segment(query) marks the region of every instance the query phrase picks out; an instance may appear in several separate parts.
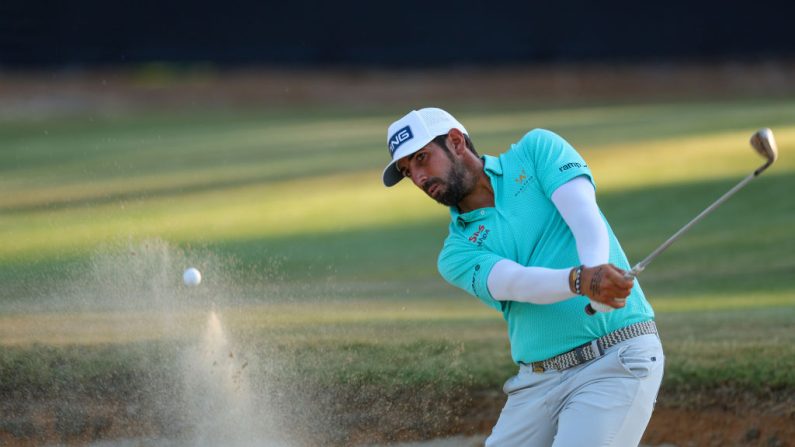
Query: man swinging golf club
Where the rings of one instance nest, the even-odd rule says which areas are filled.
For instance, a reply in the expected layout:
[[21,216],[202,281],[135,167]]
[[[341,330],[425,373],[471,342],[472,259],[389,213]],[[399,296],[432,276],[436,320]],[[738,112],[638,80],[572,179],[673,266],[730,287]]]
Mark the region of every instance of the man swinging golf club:
[[[448,113],[435,107],[412,111],[388,127],[387,142],[391,159],[383,174],[384,185],[393,186],[405,176],[436,201],[450,208],[451,224],[437,263],[440,273],[448,282],[462,288],[502,314],[507,323],[513,360],[519,365],[519,372],[505,383],[506,402],[486,446],[637,446],[649,421],[663,374],[664,356],[654,321],[654,314],[638,283],[625,275],[629,265],[623,250],[596,203],[594,180],[585,160],[563,138],[547,130],[533,129],[498,157],[478,155],[465,127]],[[582,310],[587,304],[598,312],[591,317]]]

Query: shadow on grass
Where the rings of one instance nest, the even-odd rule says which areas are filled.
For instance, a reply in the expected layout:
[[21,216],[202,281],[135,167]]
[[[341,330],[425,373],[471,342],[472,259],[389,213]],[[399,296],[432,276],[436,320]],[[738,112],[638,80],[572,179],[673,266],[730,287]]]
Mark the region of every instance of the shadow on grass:
[[[795,289],[795,239],[790,232],[795,226],[795,204],[789,195],[795,190],[795,175],[769,175],[755,181],[700,223],[653,263],[639,279],[649,293],[661,295],[675,295],[706,292],[782,291]],[[447,231],[446,212],[439,217],[418,223],[326,234],[312,234],[278,239],[258,238],[213,244],[212,249],[240,258],[244,264],[257,264],[267,257],[282,257],[285,278],[310,281],[325,277],[348,282],[395,282],[409,284],[437,279],[436,259]],[[634,265],[736,183],[732,179],[715,181],[672,185],[599,195],[598,202]]]
[[[389,226],[277,238],[262,237],[206,243],[204,249],[236,260],[241,283],[262,281],[261,271],[268,270],[271,274],[264,280],[316,285],[315,292],[339,296],[407,296],[430,290],[436,295],[456,296],[464,293],[446,284],[437,274],[436,259],[447,232],[447,212],[440,207],[438,216],[410,224],[395,223]],[[657,259],[639,279],[649,296],[674,296],[702,293],[741,293],[759,291],[786,291],[795,289],[795,238],[791,235],[795,224],[795,203],[790,196],[795,187],[795,176],[785,174],[775,175],[775,171],[751,183],[698,225]],[[634,265],[740,179],[731,179],[654,187],[598,195],[598,202]],[[62,280],[84,264],[89,254],[66,255],[29,264],[8,262],[0,266],[0,280],[4,285],[0,299],[27,299],[26,294],[43,282]]]

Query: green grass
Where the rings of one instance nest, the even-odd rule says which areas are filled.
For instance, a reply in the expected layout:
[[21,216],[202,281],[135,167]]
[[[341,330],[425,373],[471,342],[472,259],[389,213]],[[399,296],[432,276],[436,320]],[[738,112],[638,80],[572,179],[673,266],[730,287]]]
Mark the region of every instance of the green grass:
[[[513,371],[501,317],[443,282],[435,271],[436,256],[446,231],[447,212],[406,183],[389,190],[380,185],[380,173],[387,156],[384,146],[385,125],[403,110],[236,111],[134,114],[105,117],[50,118],[35,122],[0,121],[0,308],[0,383],[46,393],[55,370],[66,383],[87,383],[149,365],[199,336],[209,301],[220,299],[227,327],[253,351],[277,355],[294,370],[340,386],[351,382],[496,388]],[[749,135],[760,126],[773,127],[781,150],[780,161],[658,259],[639,279],[657,312],[668,355],[667,388],[674,390],[709,390],[730,386],[762,394],[775,390],[795,391],[795,245],[794,158],[790,153],[795,144],[795,99],[733,102],[570,106],[539,110],[489,105],[480,110],[467,105],[459,114],[482,153],[497,154],[534,126],[557,130],[580,150],[596,175],[599,202],[632,261],[636,262],[762,162],[747,145]],[[146,284],[151,266],[133,272],[141,281],[124,281],[124,268],[108,269],[108,262],[128,263],[131,257],[101,258],[112,247],[136,251],[151,241],[162,241],[172,249],[172,263],[204,262],[208,290],[225,296],[181,297],[175,306]],[[180,331],[164,330],[159,315],[165,312],[181,320]],[[176,284],[182,264],[172,266]],[[51,364],[70,364],[74,368],[51,368]]]

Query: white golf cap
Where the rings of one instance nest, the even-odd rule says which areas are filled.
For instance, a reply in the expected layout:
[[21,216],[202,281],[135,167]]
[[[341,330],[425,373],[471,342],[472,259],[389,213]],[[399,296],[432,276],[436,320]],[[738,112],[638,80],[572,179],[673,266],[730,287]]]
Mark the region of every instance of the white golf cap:
[[436,137],[442,135],[446,135],[450,130],[455,128],[468,135],[463,125],[447,112],[438,108],[424,108],[419,110],[414,110],[390,125],[387,134],[387,144],[391,157],[391,161],[383,171],[383,181],[386,187],[390,187],[398,183],[403,177],[396,165],[397,161],[420,150]]

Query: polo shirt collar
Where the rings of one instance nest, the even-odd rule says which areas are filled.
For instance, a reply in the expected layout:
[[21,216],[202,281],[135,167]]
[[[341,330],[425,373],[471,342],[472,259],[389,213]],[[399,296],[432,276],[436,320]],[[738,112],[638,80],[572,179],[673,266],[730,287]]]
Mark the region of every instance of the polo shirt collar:
[[500,176],[503,174],[503,170],[501,162],[499,158],[487,155],[483,155],[482,158],[484,161],[484,170],[488,174],[496,175]]

